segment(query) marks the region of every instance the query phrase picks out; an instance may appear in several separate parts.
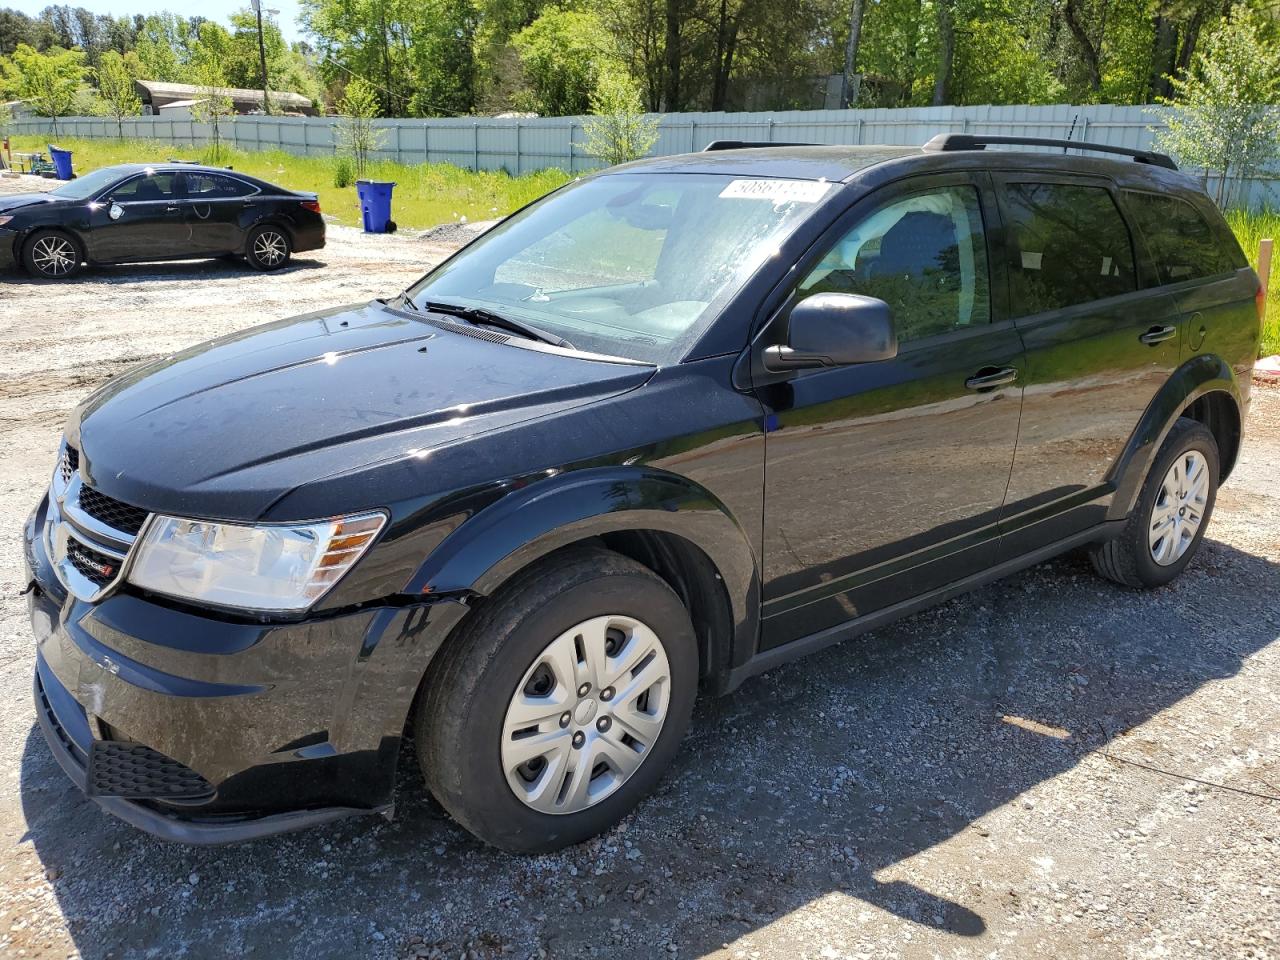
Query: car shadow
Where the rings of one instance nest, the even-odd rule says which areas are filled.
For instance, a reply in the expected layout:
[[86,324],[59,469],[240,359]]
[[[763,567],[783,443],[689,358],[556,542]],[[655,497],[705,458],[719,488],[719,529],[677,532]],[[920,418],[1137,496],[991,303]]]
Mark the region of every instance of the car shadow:
[[258,271],[242,260],[226,260],[221,258],[198,260],[161,261],[132,264],[95,265],[87,267],[70,280],[49,280],[21,271],[10,271],[0,275],[0,282],[36,286],[60,286],[70,284],[84,285],[150,281],[168,281],[190,279],[206,280],[221,277],[249,277],[270,275],[277,276],[327,267],[327,261],[295,255],[285,266],[273,271]]
[[1280,566],[1222,543],[1208,540],[1196,562],[1174,585],[1148,593],[1123,590],[1097,579],[1079,557],[1062,558],[753,680],[725,699],[703,698],[681,755],[655,795],[609,835],[557,854],[518,858],[479,844],[425,797],[407,745],[402,759],[397,817],[353,819],[309,832],[222,849],[164,845],[97,811],[68,784],[34,729],[21,762],[21,794],[30,842],[49,874],[74,945],[89,960],[163,955],[337,958],[428,955],[427,946],[458,954],[641,957],[702,956],[824,897],[847,902],[851,926],[868,907],[946,935],[953,945],[1008,932],[994,895],[959,879],[938,890],[906,878],[905,862],[965,833],[981,847],[989,829],[983,819],[1091,756],[1135,751],[1124,735],[1208,684],[1236,674],[1244,660],[1277,639],[1272,613]]

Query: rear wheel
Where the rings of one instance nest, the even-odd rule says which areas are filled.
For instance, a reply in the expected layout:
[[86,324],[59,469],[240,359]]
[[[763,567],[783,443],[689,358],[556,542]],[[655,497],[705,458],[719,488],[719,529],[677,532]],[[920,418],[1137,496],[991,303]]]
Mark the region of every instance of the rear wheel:
[[609,550],[583,550],[568,554],[523,575],[489,603],[442,652],[415,716],[415,736],[424,777],[433,794],[455,819],[481,839],[510,851],[532,853],[553,850],[588,838],[615,824],[654,786],[677,751],[696,697],[698,662],[693,629],[684,606],[668,585],[646,568]]
[[269,224],[253,228],[247,239],[245,253],[246,260],[256,269],[265,271],[277,269],[284,266],[290,258],[292,249],[291,242],[286,231],[282,228]]
[[1132,587],[1156,587],[1170,582],[1190,563],[1202,540],[1215,503],[1219,471],[1219,452],[1213,433],[1200,422],[1183,417],[1176,422],[1154,460],[1134,508],[1119,536],[1093,549],[1090,555],[1095,570],[1110,580]]
[[29,238],[23,248],[23,264],[30,273],[49,279],[68,279],[80,271],[83,257],[79,243],[68,234],[55,230],[39,230]]

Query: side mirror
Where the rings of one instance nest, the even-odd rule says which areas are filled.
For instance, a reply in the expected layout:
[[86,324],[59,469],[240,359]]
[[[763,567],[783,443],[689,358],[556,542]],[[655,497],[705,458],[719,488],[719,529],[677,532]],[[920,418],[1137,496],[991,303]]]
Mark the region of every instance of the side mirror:
[[790,313],[787,345],[766,347],[762,357],[766,369],[776,372],[816,367],[831,367],[890,359],[897,355],[898,346],[889,305],[882,300],[856,294],[820,293],[809,296],[795,305]]

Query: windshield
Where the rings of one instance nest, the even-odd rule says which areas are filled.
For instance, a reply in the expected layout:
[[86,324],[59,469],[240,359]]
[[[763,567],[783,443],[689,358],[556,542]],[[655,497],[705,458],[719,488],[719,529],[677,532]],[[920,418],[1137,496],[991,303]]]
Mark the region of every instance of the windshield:
[[739,178],[700,174],[616,174],[590,178],[567,187],[498,226],[410,289],[411,300],[420,308],[431,301],[479,308],[524,322],[568,340],[578,349],[655,363],[678,361],[723,305],[805,217],[809,215],[830,186],[826,182]]
[[120,167],[104,167],[67,182],[49,192],[53,195],[74,200],[87,199],[120,178],[124,172]]

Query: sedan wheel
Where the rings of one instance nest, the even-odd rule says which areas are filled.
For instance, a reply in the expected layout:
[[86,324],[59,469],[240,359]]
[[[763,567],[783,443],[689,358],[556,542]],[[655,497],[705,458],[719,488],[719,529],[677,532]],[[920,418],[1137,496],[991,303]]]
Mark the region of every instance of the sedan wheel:
[[246,248],[246,258],[251,265],[260,270],[274,270],[284,265],[290,257],[291,245],[288,236],[279,228],[268,226],[258,228],[250,235]]
[[1203,454],[1192,448],[1177,458],[1166,474],[1154,504],[1149,532],[1149,546],[1153,560],[1163,566],[1173,564],[1183,556],[1195,538],[1206,512],[1210,485],[1208,464]]
[[36,235],[28,244],[24,258],[28,269],[41,276],[53,279],[62,279],[70,276],[78,271],[81,262],[79,250],[74,241],[64,234],[53,232],[44,232]]
[[574,814],[594,805],[621,787],[647,758],[663,728],[670,699],[671,670],[663,643],[650,628],[631,616],[607,615],[582,622],[561,633],[535,659],[516,688],[506,711],[501,744],[502,763],[509,787],[524,804],[545,814]]

